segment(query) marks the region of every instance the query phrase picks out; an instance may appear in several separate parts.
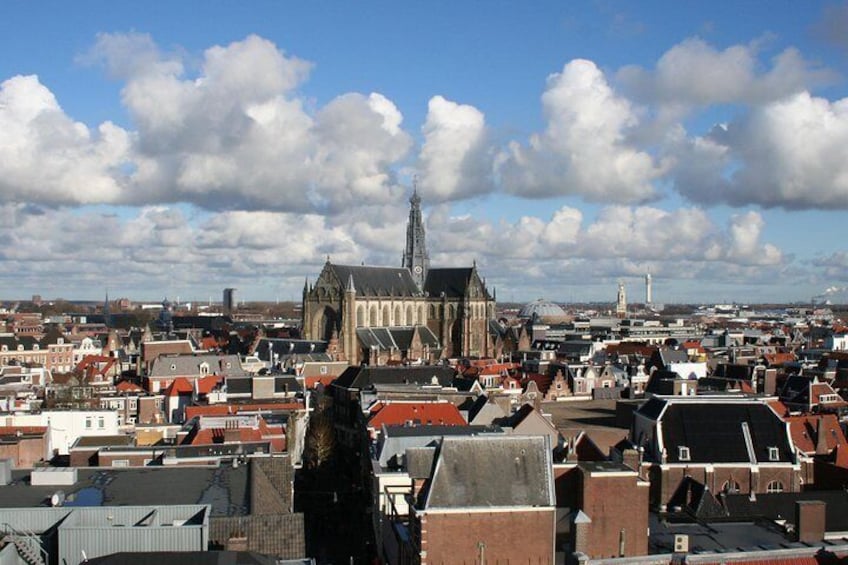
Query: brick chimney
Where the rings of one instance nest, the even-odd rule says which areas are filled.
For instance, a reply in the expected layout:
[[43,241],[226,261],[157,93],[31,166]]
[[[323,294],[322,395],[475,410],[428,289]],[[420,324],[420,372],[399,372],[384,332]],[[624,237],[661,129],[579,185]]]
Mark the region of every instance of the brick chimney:
[[796,501],[795,512],[795,523],[796,537],[798,542],[807,543],[817,543],[823,541],[825,534],[825,518],[826,502],[815,500],[803,500],[801,501]]

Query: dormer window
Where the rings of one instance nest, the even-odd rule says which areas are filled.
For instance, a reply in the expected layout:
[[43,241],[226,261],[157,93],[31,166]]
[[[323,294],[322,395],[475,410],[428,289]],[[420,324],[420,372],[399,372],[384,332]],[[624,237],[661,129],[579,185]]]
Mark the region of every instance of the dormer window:
[[686,446],[678,446],[678,459],[681,461],[691,461],[691,456],[689,448]]
[[17,347],[17,351],[24,351],[24,346],[21,344],[20,343]]
[[34,344],[33,346],[33,350],[36,351],[38,351],[40,347],[38,344]]
[[170,369],[172,371],[176,371],[176,364],[171,364]]
[[768,448],[768,457],[769,461],[779,461],[779,448],[775,446],[771,446],[769,447]]

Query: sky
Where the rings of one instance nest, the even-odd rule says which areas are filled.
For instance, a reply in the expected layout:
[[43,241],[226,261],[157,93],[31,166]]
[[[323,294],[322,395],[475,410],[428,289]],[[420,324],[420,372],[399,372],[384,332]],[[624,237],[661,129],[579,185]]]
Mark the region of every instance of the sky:
[[499,301],[613,302],[621,280],[632,303],[645,300],[644,275],[651,272],[655,303],[808,302],[815,297],[848,303],[848,31],[848,3],[811,1],[663,2],[343,1],[26,2],[4,1],[0,31],[0,299],[130,297],[137,300],[219,301],[224,287],[236,287],[239,300],[299,300],[305,280],[314,281],[325,262],[400,266],[413,181],[422,197],[432,266],[476,266]]

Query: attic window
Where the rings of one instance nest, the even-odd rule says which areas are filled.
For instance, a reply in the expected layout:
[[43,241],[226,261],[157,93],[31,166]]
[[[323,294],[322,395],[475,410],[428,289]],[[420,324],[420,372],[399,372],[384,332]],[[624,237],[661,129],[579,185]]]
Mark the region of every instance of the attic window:
[[678,446],[678,459],[681,461],[691,461],[690,449],[686,446]]
[[40,350],[39,349],[39,345],[38,344],[34,344],[33,346],[33,350],[36,351]]
[[768,457],[769,461],[779,461],[779,451],[778,447],[773,446],[769,446],[771,447],[768,447]]
[[171,364],[170,368],[172,372],[176,370],[176,364]]

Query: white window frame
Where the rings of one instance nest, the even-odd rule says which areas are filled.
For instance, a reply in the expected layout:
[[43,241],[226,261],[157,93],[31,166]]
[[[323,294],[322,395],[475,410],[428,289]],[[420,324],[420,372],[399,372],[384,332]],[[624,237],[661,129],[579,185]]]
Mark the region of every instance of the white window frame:
[[688,446],[678,446],[678,459],[681,461],[691,461],[691,454],[690,450]]

